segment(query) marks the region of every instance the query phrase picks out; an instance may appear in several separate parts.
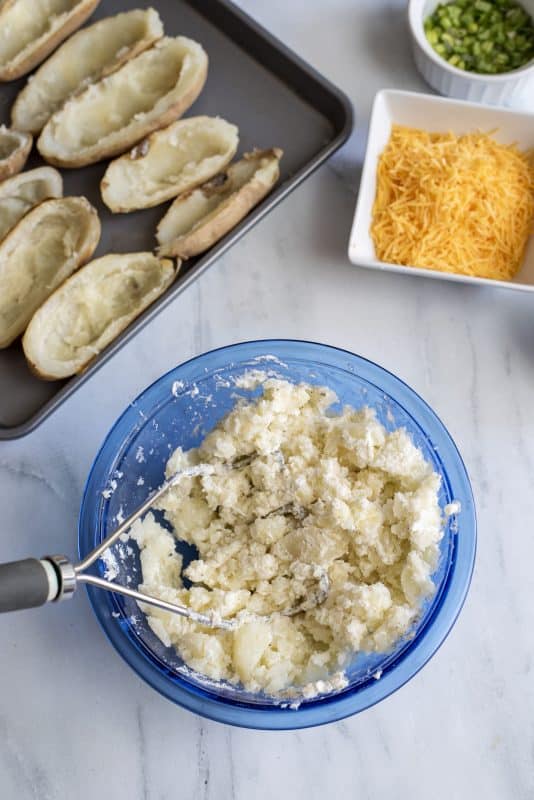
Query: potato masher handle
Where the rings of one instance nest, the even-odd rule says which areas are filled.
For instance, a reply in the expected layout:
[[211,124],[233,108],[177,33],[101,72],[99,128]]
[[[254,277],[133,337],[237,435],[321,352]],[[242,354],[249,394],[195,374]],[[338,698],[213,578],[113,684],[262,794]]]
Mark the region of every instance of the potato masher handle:
[[210,474],[213,469],[210,465],[193,465],[178,472],[163,483],[161,487],[151,494],[136,511],[120,524],[118,528],[90,552],[76,567],[64,556],[56,555],[46,556],[41,559],[31,558],[19,561],[0,564],[0,613],[4,612],[41,606],[49,601],[59,600],[71,596],[74,592],[78,581],[94,584],[102,588],[124,594],[141,601],[171,610],[175,610],[185,616],[190,616],[203,624],[215,624],[210,617],[179,606],[175,606],[95,577],[83,574],[133,523],[136,519],[144,514],[162,494],[185,477],[193,477],[197,475]]
[[220,619],[216,616],[197,612],[193,609],[164,601],[129,588],[100,578],[96,576],[82,573],[79,566],[75,566],[64,556],[53,555],[40,559],[30,558],[19,561],[0,564],[0,613],[37,607],[51,601],[56,601],[72,596],[78,582],[89,584],[108,591],[124,595],[144,603],[185,616],[201,624],[226,630],[232,629],[235,625],[233,621]]
[[61,599],[73,595],[76,583],[74,569],[67,558],[63,556],[48,556],[41,559],[31,558],[0,564],[0,613],[37,607],[43,605],[47,602]]

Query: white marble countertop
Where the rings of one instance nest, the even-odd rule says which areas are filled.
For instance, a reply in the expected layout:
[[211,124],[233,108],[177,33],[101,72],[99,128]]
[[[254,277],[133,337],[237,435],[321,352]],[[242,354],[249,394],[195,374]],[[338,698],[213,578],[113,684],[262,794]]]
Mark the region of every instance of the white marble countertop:
[[105,641],[83,592],[64,605],[9,615],[0,620],[0,797],[4,800],[122,799],[133,800],[269,800],[273,797],[314,800],[326,797],[413,800],[526,800],[534,797],[534,671],[532,487],[534,472],[534,309],[532,296],[367,271],[348,264],[346,250],[371,103],[376,90],[385,87],[426,90],[413,66],[404,29],[403,2],[392,0],[241,0],[245,8],[348,93],[355,105],[358,127],[348,146],[286,200],[29,437],[0,446],[1,561],[49,551],[75,554],[77,514],[86,475],[105,433],[132,397],[173,365],[207,349],[244,339],[271,337],[309,338],[344,347],[377,361],[406,380],[433,406],[455,437],[470,470],[479,513],[479,548],[472,590],[456,627],[436,656],[409,684],[375,708],[337,724],[302,732],[268,733],[240,730],[203,720],[161,698],[134,674]]

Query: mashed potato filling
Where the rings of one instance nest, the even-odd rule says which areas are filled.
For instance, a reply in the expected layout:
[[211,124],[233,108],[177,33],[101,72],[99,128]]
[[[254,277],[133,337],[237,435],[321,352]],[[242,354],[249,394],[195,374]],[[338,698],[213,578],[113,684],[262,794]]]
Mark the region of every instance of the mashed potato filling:
[[[441,480],[403,429],[388,432],[368,407],[357,410],[347,407],[335,414],[327,410],[338,398],[327,388],[269,379],[259,400],[239,402],[195,450],[173,452],[167,466],[168,477],[186,466],[204,463],[216,466],[212,474],[185,479],[162,498],[160,505],[174,533],[165,530],[151,514],[133,526],[131,534],[140,547],[143,580],[140,590],[203,612],[215,611],[228,618],[245,611],[247,615],[273,615],[267,622],[252,618],[233,631],[205,628],[177,615],[144,606],[151,628],[166,646],[174,646],[189,667],[211,679],[241,683],[248,690],[273,694],[314,685],[339,688],[345,683],[341,672],[356,652],[387,652],[410,628],[420,612],[422,600],[434,591],[432,576],[438,561],[444,521],[437,498]],[[294,616],[284,616],[283,611],[297,605],[317,588],[317,574],[326,570],[331,587],[324,603]],[[182,572],[182,558],[175,550],[176,539],[195,545],[199,556]]]

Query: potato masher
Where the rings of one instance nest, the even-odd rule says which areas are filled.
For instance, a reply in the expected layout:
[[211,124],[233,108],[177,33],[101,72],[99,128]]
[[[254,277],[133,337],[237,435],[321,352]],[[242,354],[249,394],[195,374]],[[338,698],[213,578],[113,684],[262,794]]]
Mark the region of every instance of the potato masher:
[[[270,621],[271,617],[246,614],[242,614],[230,619],[221,617],[217,612],[200,613],[188,607],[168,602],[86,572],[119,537],[127,531],[135,521],[148,511],[163,494],[184,478],[211,474],[215,471],[212,465],[202,464],[185,468],[176,473],[148,497],[141,506],[126,519],[79,563],[74,564],[64,555],[47,555],[40,559],[32,558],[0,564],[0,613],[41,606],[50,601],[57,601],[72,597],[79,583],[89,584],[104,590],[121,594],[143,603],[184,616],[204,626],[231,631],[250,619]],[[325,570],[317,569],[317,588],[298,605],[277,613],[286,616],[291,616],[319,605],[326,599],[329,589],[329,580]],[[241,459],[238,464],[228,466],[229,470],[241,467],[246,463]]]

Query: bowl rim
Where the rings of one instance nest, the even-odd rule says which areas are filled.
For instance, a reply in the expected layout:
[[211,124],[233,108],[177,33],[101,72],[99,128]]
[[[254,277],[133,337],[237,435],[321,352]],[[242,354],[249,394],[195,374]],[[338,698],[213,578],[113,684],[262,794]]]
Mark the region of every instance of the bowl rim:
[[[179,676],[173,675],[171,680],[134,644],[123,630],[119,619],[113,617],[110,605],[113,595],[85,585],[95,615],[108,640],[135,673],[166,698],[181,706],[210,719],[241,727],[268,730],[291,730],[317,726],[342,719],[369,708],[399,689],[419,671],[439,649],[452,629],[464,604],[470,585],[475,561],[477,520],[472,489],[464,462],[449,432],[430,406],[407,384],[391,372],[370,360],[344,349],[311,341],[286,339],[265,339],[239,342],[210,350],[179,364],[156,379],[131,402],[111,427],[94,459],[84,488],[78,523],[78,547],[81,558],[91,546],[89,525],[93,496],[91,491],[99,461],[110,453],[106,468],[112,466],[117,447],[110,444],[115,431],[137,412],[136,407],[139,401],[166,381],[177,379],[177,371],[197,364],[201,372],[203,359],[217,357],[225,361],[211,366],[210,373],[233,361],[241,362],[257,356],[274,354],[282,360],[289,356],[296,358],[311,347],[316,350],[317,362],[323,356],[322,363],[351,372],[377,387],[395,401],[430,439],[427,423],[433,427],[431,440],[439,455],[445,475],[450,482],[452,472],[462,495],[461,534],[454,539],[453,558],[436,604],[419,634],[388,666],[379,681],[371,675],[365,683],[345,689],[336,694],[301,705],[297,710],[275,706],[261,708],[210,694],[205,697]],[[381,383],[392,386],[403,395],[402,400],[397,400]],[[303,360],[312,360],[312,356],[305,352]],[[449,466],[443,463],[445,450]],[[415,417],[409,406],[418,409]],[[253,352],[243,354],[244,348]],[[284,347],[292,351],[284,354]],[[231,357],[237,350],[239,357]]]
[[[428,41],[423,27],[423,11],[426,0],[409,0],[408,7],[408,20],[411,34],[425,54],[434,64],[453,75],[476,83],[485,83],[494,84],[514,81],[534,73],[534,58],[524,65],[516,69],[494,75],[462,70],[450,64],[436,53]],[[532,16],[531,12],[526,8],[528,14]]]

